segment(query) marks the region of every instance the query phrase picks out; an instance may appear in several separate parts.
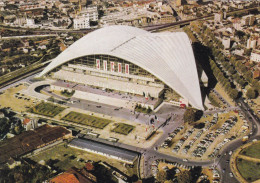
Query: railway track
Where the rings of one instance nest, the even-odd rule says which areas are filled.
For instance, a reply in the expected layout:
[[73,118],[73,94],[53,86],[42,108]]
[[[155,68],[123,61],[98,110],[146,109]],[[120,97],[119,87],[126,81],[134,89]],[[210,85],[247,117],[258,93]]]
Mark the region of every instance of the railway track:
[[5,87],[9,85],[14,83],[23,79],[39,72],[43,70],[46,66],[46,64],[43,65],[27,73],[21,74],[23,75],[18,75],[15,77],[5,82],[0,85],[0,89]]

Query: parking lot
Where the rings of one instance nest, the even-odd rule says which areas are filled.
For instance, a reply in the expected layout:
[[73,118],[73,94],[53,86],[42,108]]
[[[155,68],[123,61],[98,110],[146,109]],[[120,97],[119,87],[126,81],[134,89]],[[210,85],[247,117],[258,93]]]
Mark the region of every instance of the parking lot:
[[179,156],[183,158],[194,159],[204,159],[204,160],[218,156],[221,149],[225,144],[234,139],[240,137],[245,136],[249,131],[249,126],[243,115],[232,111],[228,113],[216,113],[210,116],[205,116],[200,120],[193,125],[184,124],[184,125],[177,128],[172,132],[168,134],[168,136],[162,144],[159,150],[160,152],[165,153],[173,154]]
[[17,85],[6,90],[0,94],[0,106],[3,107],[9,107],[16,111],[23,112],[27,110],[28,108],[37,103],[37,100],[35,99],[20,93],[20,91],[28,87],[20,83],[20,85]]

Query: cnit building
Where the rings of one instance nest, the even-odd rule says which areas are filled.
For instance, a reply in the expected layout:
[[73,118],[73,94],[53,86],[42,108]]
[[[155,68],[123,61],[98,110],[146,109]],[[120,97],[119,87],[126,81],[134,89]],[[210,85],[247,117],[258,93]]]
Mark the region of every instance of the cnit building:
[[176,96],[169,99],[168,101],[173,103],[190,105],[198,109],[204,109],[202,99],[197,67],[195,61],[193,52],[189,38],[184,32],[173,32],[151,33],[138,28],[127,26],[118,25],[105,27],[92,32],[84,36],[69,47],[59,55],[41,72],[39,76],[54,79],[57,81],[51,84],[51,90],[75,90],[73,97],[83,99],[109,104],[121,107],[132,108],[137,104],[154,109],[168,97],[164,96]]

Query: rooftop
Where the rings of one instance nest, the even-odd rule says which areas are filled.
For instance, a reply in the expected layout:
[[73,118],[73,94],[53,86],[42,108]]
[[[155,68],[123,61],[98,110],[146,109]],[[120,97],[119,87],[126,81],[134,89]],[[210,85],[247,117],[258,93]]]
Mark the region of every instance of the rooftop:
[[50,143],[67,135],[71,134],[71,132],[65,128],[61,127],[53,127],[46,124],[46,125],[41,126],[37,129],[24,132],[12,138],[6,140],[2,142],[0,142],[0,163],[2,163],[9,159],[11,157],[17,157],[30,152],[46,144]]
[[105,155],[112,157],[110,158],[116,157],[119,159],[125,160],[131,162],[135,161],[135,160],[138,155],[138,153],[126,149],[118,148],[120,147],[115,147],[105,144],[88,140],[82,139],[73,139],[69,145],[70,146],[83,149],[90,150]]

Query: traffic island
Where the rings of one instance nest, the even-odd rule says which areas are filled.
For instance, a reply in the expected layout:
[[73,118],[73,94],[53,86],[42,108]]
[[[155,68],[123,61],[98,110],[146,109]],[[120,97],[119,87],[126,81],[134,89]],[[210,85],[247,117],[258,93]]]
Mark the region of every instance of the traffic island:
[[259,180],[260,180],[260,141],[255,141],[257,142],[251,142],[243,146],[242,146],[235,151],[231,157],[230,162],[230,166],[232,171],[238,180],[242,183],[253,182]]

